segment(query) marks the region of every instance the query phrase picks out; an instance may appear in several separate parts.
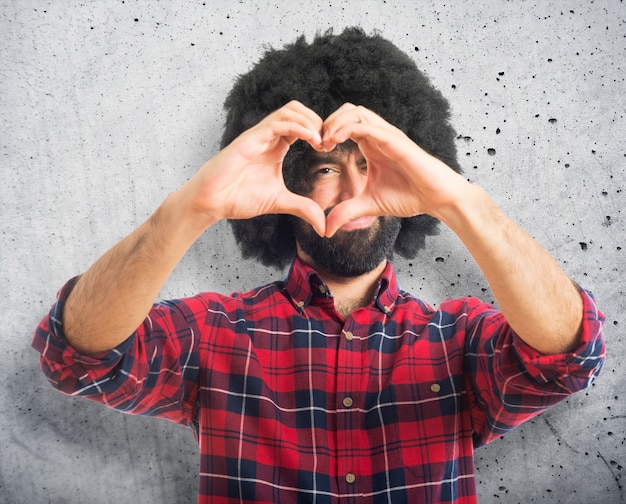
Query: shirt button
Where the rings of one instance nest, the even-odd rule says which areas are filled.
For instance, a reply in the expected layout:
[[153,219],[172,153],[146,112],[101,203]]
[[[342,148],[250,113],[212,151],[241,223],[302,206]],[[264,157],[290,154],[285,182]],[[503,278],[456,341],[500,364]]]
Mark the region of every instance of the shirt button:
[[348,331],[346,331],[345,334],[345,339],[349,341],[353,341],[352,340],[354,336],[352,332]]
[[298,301],[296,305],[298,308],[302,308],[304,306],[305,302],[303,301]]
[[388,306],[384,306],[383,309],[386,314],[389,314],[391,312],[391,308]]
[[319,287],[319,291],[323,294],[326,294],[326,289],[324,285],[320,285]]
[[350,397],[345,397],[342,402],[343,402],[344,407],[349,408],[351,408],[353,405],[353,399]]
[[352,484],[355,482],[356,478],[355,474],[351,472],[348,472],[345,477],[345,479],[347,483]]
[[437,383],[435,383],[431,385],[430,389],[433,393],[437,393],[440,392],[441,388],[441,386]]

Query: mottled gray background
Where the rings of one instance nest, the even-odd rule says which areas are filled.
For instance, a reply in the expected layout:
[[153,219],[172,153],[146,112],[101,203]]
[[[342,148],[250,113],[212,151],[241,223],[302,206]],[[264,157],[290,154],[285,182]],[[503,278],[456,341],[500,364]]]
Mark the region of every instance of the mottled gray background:
[[[625,501],[626,360],[624,287],[626,124],[625,116],[626,6],[622,0],[532,1],[306,1],[51,1],[1,0],[0,5],[0,195],[1,199],[0,286],[4,308],[0,325],[0,501],[12,503],[186,503],[195,501],[197,451],[191,431],[160,420],[131,417],[55,393],[39,373],[37,356],[29,347],[33,329],[52,303],[57,289],[140,223],[216,151],[223,119],[222,102],[233,78],[257,60],[266,44],[279,46],[300,34],[357,24],[381,32],[410,54],[451,101],[460,157],[468,178],[485,187],[499,204],[552,253],[576,280],[594,292],[607,318],[608,359],[599,381],[587,390],[476,453],[480,503],[616,503]],[[284,276],[240,258],[226,224],[211,228],[185,257],[163,290],[162,297],[178,297],[204,290],[233,291],[247,288]],[[476,295],[490,301],[491,295],[482,276],[455,237],[444,229],[414,261],[396,261],[402,286],[435,305],[447,296]]]

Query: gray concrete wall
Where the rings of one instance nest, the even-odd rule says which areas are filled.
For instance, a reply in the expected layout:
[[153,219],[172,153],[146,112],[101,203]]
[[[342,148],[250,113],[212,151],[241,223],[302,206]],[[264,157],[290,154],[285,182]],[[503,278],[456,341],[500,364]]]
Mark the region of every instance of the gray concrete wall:
[[[0,286],[4,306],[0,328],[0,502],[16,503],[178,503],[194,501],[198,454],[191,432],[163,421],[126,416],[87,402],[64,397],[52,390],[38,371],[37,355],[29,348],[32,332],[66,279],[78,273],[142,221],[216,151],[223,118],[221,105],[234,76],[247,70],[267,44],[281,45],[300,34],[357,24],[369,31],[375,28],[411,54],[452,103],[461,161],[469,178],[485,187],[499,204],[552,253],[575,279],[594,292],[607,318],[608,359],[599,381],[589,389],[476,453],[481,503],[614,503],[626,501],[626,449],[625,304],[624,288],[626,124],[625,116],[626,6],[622,0],[530,1],[351,1],[297,2],[288,0],[156,2],[147,0],[55,1],[1,0],[0,5],[0,195],[1,199]],[[178,297],[205,290],[232,292],[284,276],[241,259],[225,224],[209,230],[189,252],[163,290],[162,297]],[[484,279],[455,237],[445,230],[414,261],[396,261],[402,286],[434,304],[449,296],[475,295],[491,300]]]

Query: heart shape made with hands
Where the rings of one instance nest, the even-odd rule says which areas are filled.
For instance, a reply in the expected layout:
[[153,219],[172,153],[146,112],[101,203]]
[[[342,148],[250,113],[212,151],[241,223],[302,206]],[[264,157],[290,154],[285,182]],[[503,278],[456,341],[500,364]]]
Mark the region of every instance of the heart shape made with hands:
[[[298,125],[307,128],[288,140],[291,146],[297,138],[309,144],[314,151],[327,154],[320,156],[320,165],[352,165],[344,181],[339,180],[337,186],[326,186],[326,191],[335,192],[353,193],[352,197],[342,199],[335,194],[336,200],[325,201],[323,205],[329,205],[331,209],[325,217],[323,230],[319,210],[325,211],[314,198],[310,198],[319,208],[312,208],[308,205],[312,215],[304,220],[312,224],[318,233],[330,238],[338,229],[346,225],[350,228],[364,227],[370,223],[375,216],[393,214],[392,209],[379,204],[385,199],[383,188],[389,190],[388,184],[377,175],[380,167],[394,163],[387,154],[380,150],[381,145],[400,140],[410,141],[403,132],[388,123],[376,114],[363,107],[347,103],[335,111],[324,121],[314,112],[298,102],[286,105],[291,119],[296,115]],[[345,185],[356,182],[355,173],[359,173],[362,163],[361,157],[365,158],[368,168],[365,183],[359,180],[360,188],[353,187],[349,190],[345,190]],[[336,146],[345,144],[350,141],[354,143],[349,150],[337,151]],[[302,213],[304,209],[300,206],[297,213]]]
[[[345,104],[321,123],[319,130],[310,130],[300,138],[319,154],[319,166],[344,166],[335,182],[322,182],[322,211],[327,207],[331,209],[325,217],[323,236],[329,237],[342,228],[348,230],[368,226],[378,216],[389,215],[408,217],[421,213],[414,196],[409,199],[407,190],[411,185],[406,160],[418,158],[415,150],[422,151],[403,132],[369,110],[349,104]],[[367,166],[365,179],[360,175],[364,159]],[[341,145],[346,145],[347,141],[353,143],[346,149],[336,149]],[[312,220],[306,219],[319,231],[320,222],[314,224]],[[319,203],[319,195],[313,195],[313,201]],[[316,208],[314,213],[319,214]]]
[[[367,171],[364,178],[362,172],[363,163],[367,163],[367,158],[363,161],[363,155],[355,142],[344,149],[334,146],[330,149],[324,148],[318,162],[320,167],[340,167],[336,173],[335,182],[322,182],[321,197],[313,188],[313,194],[306,195],[325,213],[325,221],[324,236],[330,237],[340,229],[350,230],[369,226],[374,219],[374,215],[360,215],[359,197],[367,184]],[[340,145],[345,145],[350,142],[350,139]],[[312,149],[319,151],[315,146],[311,145]]]
[[469,181],[442,161],[424,150],[401,130],[365,107],[345,104],[322,122],[320,130],[314,134],[320,137],[321,142],[308,142],[317,151],[330,151],[350,140],[354,142],[367,164],[367,175],[363,187],[353,197],[340,201],[326,217],[325,236],[332,236],[340,227],[365,217],[392,216],[403,218],[424,214],[446,221],[456,204],[469,195]]
[[[329,167],[342,165],[341,155],[345,157],[345,151],[333,157],[336,147],[350,140],[356,145],[367,166],[366,177],[357,179],[362,163],[358,159],[357,170],[353,159],[349,161],[350,169],[339,170],[341,177],[328,183],[321,179],[319,192],[309,197],[292,193],[283,186],[282,191],[274,192],[268,213],[288,213],[307,220],[321,236],[330,237],[343,226],[362,227],[368,223],[366,217],[393,216],[404,218],[426,213],[440,219],[439,210],[456,201],[467,188],[468,181],[441,161],[423,150],[401,130],[366,108],[347,103],[323,120],[312,110],[297,102],[290,102],[239,137],[242,141],[238,143],[247,162],[256,165],[268,163],[275,168],[282,169],[282,160],[279,168],[276,164],[277,159],[283,158],[297,139],[307,143],[320,154],[321,166],[327,163]],[[262,178],[251,177],[250,184],[255,187],[267,181]],[[333,208],[326,216],[323,206]]]

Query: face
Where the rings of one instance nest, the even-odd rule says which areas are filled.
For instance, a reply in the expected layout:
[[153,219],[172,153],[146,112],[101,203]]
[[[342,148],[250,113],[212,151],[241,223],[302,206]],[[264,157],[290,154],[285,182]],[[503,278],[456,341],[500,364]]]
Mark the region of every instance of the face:
[[[296,240],[301,250],[312,261],[314,266],[334,275],[344,277],[355,277],[373,270],[388,258],[393,249],[400,227],[401,219],[394,217],[363,217],[346,223],[331,239],[320,237],[305,220],[296,219],[294,227]],[[359,195],[364,189],[367,178],[367,162],[353,142],[347,142],[329,153],[319,153],[312,150],[308,153],[305,173],[304,194],[319,204],[327,214],[339,203]]]

